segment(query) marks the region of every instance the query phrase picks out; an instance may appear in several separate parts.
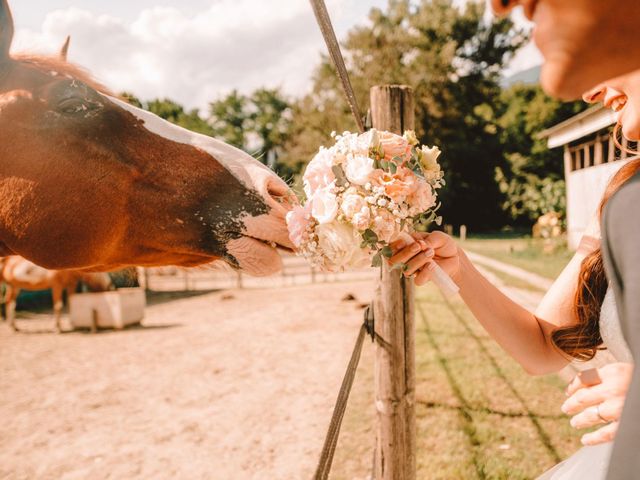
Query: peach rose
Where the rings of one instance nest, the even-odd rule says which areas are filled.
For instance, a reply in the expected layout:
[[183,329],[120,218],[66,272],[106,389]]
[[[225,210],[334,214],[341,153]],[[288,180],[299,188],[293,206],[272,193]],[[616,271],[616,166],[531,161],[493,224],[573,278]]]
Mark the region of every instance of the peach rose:
[[399,234],[399,226],[396,222],[396,218],[389,212],[385,210],[379,210],[374,219],[372,228],[378,237],[379,241],[390,243],[394,241]]
[[411,157],[411,147],[408,141],[401,136],[388,132],[379,132],[380,143],[383,149],[385,160],[391,160],[397,157],[402,158],[402,162],[409,160]]
[[411,206],[412,213],[415,214],[424,212],[435,205],[436,199],[431,186],[423,179],[417,179],[414,189],[407,199],[408,202]]
[[414,191],[416,179],[415,174],[405,167],[399,167],[395,174],[392,174],[379,169],[374,172],[372,176],[372,184],[384,188],[386,195],[396,203],[402,203]]

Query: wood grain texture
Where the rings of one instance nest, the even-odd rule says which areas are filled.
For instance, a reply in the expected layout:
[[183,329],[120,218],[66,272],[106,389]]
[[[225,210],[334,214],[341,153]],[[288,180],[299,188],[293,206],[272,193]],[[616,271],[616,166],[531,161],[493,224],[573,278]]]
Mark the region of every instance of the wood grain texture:
[[[376,333],[388,344],[384,347],[377,343],[375,363],[375,379],[377,428],[375,479],[380,480],[416,480],[415,377],[415,334],[414,311],[414,281],[405,279],[399,270],[392,270],[385,264],[382,269],[374,302],[375,324]],[[415,109],[413,92],[410,87],[397,85],[375,86],[370,92],[372,127],[401,134],[406,130],[414,129]]]

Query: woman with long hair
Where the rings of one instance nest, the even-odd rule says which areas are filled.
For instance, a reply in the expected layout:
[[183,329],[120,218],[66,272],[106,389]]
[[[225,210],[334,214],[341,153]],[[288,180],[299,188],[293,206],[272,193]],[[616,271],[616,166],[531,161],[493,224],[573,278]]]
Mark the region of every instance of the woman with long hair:
[[[389,261],[393,264],[406,264],[405,274],[414,277],[417,285],[428,282],[433,261],[444,268],[460,288],[460,295],[476,318],[503,349],[521,364],[528,373],[538,375],[558,372],[570,362],[592,360],[599,349],[608,349],[617,362],[576,377],[567,390],[569,397],[561,409],[572,416],[571,423],[576,429],[604,425],[600,430],[583,435],[582,441],[587,447],[540,478],[547,479],[599,479],[605,477],[613,438],[615,434],[633,369],[632,358],[621,332],[614,297],[606,277],[600,247],[600,216],[609,199],[631,178],[640,171],[640,159],[634,159],[623,165],[611,180],[602,199],[598,213],[585,233],[574,256],[546,294],[535,312],[529,311],[506,296],[480,273],[453,239],[444,233],[414,234],[413,239],[401,239],[393,245],[394,255]],[[623,111],[626,99],[623,95],[613,95],[613,89],[605,89],[592,97],[592,101],[605,101],[605,105]],[[614,97],[618,98],[616,102],[608,102]],[[417,243],[421,248],[416,255]]]

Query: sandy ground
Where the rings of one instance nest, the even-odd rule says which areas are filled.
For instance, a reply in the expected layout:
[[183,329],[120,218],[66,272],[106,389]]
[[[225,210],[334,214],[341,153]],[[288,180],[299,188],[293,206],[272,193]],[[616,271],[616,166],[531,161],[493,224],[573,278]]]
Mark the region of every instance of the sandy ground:
[[354,302],[340,301],[346,293],[354,293],[360,302],[369,301],[373,292],[372,281],[285,288],[217,292],[182,298],[161,297],[148,308],[144,327],[119,332],[51,334],[42,332],[53,325],[48,319],[24,320],[19,324],[32,333],[12,334],[5,324],[0,325],[0,479],[222,479],[308,479],[312,474],[337,392],[363,313]]

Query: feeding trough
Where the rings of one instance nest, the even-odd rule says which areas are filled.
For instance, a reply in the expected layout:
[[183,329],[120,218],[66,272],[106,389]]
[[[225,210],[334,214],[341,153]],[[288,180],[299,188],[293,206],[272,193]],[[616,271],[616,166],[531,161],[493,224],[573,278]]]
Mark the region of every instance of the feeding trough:
[[93,332],[100,328],[112,328],[120,330],[130,325],[140,324],[143,318],[146,304],[146,299],[144,290],[140,288],[122,288],[114,291],[78,294],[71,296],[69,303],[69,315],[72,328],[90,328]]

